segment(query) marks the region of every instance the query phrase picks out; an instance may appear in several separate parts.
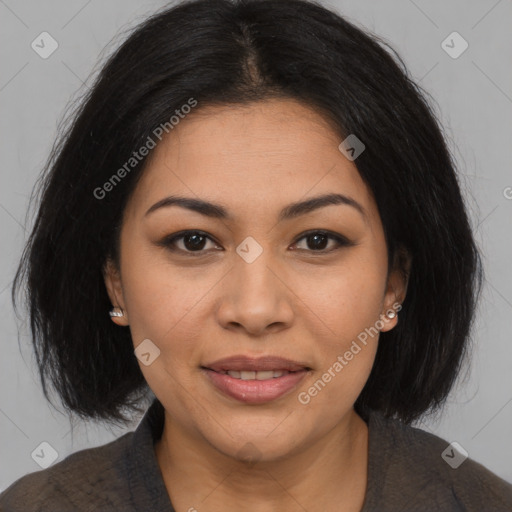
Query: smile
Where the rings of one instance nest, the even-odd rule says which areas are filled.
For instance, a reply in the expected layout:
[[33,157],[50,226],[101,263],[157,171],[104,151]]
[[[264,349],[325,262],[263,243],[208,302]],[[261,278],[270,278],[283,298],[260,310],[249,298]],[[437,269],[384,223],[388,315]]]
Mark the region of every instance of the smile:
[[262,381],[281,377],[286,374],[293,373],[286,370],[276,370],[254,371],[249,370],[243,371],[231,370],[219,372],[229,375],[234,378],[248,381],[249,380],[257,380]]
[[289,394],[294,390],[310,371],[306,369],[296,371],[278,370],[274,371],[270,370],[260,371],[231,370],[217,371],[206,368],[201,368],[202,373],[206,376],[208,382],[215,391],[219,392],[224,396],[248,404],[262,404],[270,402]]

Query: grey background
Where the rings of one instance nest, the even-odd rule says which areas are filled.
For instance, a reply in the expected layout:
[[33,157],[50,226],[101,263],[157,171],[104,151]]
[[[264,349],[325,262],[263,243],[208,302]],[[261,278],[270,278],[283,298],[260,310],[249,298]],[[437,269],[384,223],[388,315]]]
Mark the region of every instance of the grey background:
[[[322,2],[391,43],[403,57],[413,77],[435,97],[436,108],[461,171],[461,183],[468,200],[477,239],[483,252],[487,278],[474,332],[475,341],[471,367],[464,372],[450,396],[442,417],[425,419],[417,426],[462,445],[472,458],[512,483],[512,344],[510,335],[512,324],[511,226],[512,212],[512,150],[512,33],[510,26],[512,11],[511,0],[435,1],[417,0],[347,1]],[[10,288],[21,250],[31,225],[31,216],[26,220],[29,195],[54,141],[57,126],[69,102],[88,86],[97,71],[100,55],[108,43],[107,56],[123,38],[121,32],[137,24],[166,2],[125,0],[94,1],[78,0],[26,1],[0,0],[0,47],[1,65],[0,86],[2,162],[0,168],[0,222],[1,234],[0,269],[0,328],[1,332],[0,387],[0,491],[25,474],[40,469],[30,454],[45,440],[58,452],[57,463],[74,451],[103,444],[136,427],[139,417],[126,430],[112,429],[91,423],[77,425],[72,431],[68,417],[49,407],[42,394],[34,365],[27,325],[16,321],[10,300]],[[31,42],[45,30],[56,39],[60,47],[45,61],[31,49]],[[467,50],[455,60],[444,51],[440,43],[455,30],[470,44]]]

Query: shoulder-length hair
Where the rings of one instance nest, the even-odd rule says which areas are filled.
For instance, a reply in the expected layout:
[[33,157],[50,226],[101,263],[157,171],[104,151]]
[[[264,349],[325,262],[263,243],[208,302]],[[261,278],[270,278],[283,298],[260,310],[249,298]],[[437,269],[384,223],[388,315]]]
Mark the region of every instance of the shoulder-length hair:
[[245,104],[270,98],[292,98],[311,106],[332,122],[342,140],[354,133],[365,145],[365,150],[354,163],[376,201],[384,229],[390,267],[404,247],[412,257],[407,296],[396,328],[381,334],[376,359],[369,378],[355,405],[358,412],[373,409],[408,423],[442,405],[459,372],[467,346],[482,279],[480,258],[470,227],[453,160],[425,91],[412,81],[402,60],[386,43],[315,2],[304,0],[196,0],[165,8],[141,23],[109,58],[51,151],[40,182],[39,209],[13,284],[12,299],[16,310],[16,291],[26,279],[25,295],[34,347],[45,396],[49,399],[48,382],[57,391],[66,410],[84,418],[128,422],[123,411],[133,412],[149,390],[135,357],[129,329],[114,325],[107,314],[111,306],[101,272],[108,257],[119,262],[119,236],[123,210],[148,161],[148,155],[133,161],[135,151],[147,144],[193,97],[198,109],[205,105]]

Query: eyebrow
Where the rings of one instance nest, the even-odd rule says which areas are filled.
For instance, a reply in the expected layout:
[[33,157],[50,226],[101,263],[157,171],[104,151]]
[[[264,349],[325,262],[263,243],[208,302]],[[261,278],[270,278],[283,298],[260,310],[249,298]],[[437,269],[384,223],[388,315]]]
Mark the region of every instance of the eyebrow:
[[[278,217],[278,221],[289,220],[330,205],[347,205],[352,207],[358,211],[366,221],[367,219],[367,213],[360,203],[348,196],[341,194],[336,194],[332,193],[317,196],[306,200],[289,204],[281,210]],[[177,206],[188,209],[208,217],[226,220],[233,220],[233,217],[224,206],[203,200],[199,199],[179,196],[170,196],[160,200],[148,209],[144,216],[146,216],[159,209],[172,206]]]

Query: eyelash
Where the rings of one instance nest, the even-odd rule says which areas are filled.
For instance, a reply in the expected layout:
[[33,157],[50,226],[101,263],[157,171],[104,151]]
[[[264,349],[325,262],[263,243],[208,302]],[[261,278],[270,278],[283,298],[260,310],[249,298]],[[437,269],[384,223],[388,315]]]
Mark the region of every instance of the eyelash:
[[[165,237],[159,244],[157,244],[166,248],[172,252],[180,252],[193,257],[202,256],[209,251],[202,250],[194,251],[185,250],[176,248],[174,244],[179,240],[185,238],[186,236],[196,234],[204,237],[215,243],[217,243],[206,233],[199,230],[187,230]],[[338,245],[336,248],[327,250],[325,249],[318,250],[300,249],[298,250],[325,255],[345,247],[356,245],[341,235],[323,230],[310,230],[300,235],[293,244],[294,245],[303,239],[317,234],[325,236],[335,241]]]

